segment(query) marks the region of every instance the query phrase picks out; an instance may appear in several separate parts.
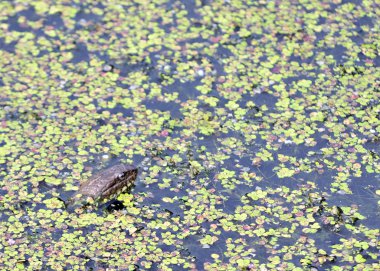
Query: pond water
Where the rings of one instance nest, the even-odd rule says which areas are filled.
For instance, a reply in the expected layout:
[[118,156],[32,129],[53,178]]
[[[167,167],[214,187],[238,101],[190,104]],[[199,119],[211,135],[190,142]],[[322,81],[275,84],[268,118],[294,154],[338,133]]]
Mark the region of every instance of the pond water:
[[[0,3],[0,107],[0,270],[379,270],[380,180],[380,79],[379,5],[378,1],[171,1],[167,0],[99,1],[4,1]],[[69,212],[63,203],[92,175],[116,163],[132,164],[140,169],[132,191],[118,195],[109,202]]]

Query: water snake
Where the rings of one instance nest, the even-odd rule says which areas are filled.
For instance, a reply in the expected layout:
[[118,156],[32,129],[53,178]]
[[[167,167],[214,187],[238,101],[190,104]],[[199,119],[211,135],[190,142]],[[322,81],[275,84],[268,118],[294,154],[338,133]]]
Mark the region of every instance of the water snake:
[[105,169],[92,176],[85,182],[81,184],[78,190],[66,203],[66,207],[69,209],[75,209],[75,208],[90,204],[96,204],[112,197],[114,197],[132,187],[137,176],[138,171],[137,168],[131,165],[118,164]]

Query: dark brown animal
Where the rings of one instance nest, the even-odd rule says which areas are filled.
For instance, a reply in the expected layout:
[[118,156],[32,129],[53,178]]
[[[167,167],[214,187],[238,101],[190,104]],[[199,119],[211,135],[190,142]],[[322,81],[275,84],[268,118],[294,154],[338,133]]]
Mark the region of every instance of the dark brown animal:
[[80,185],[79,190],[75,193],[73,197],[68,200],[67,207],[71,209],[94,203],[96,204],[112,197],[114,197],[132,187],[137,176],[138,171],[136,167],[129,165],[118,164],[101,171],[94,175],[87,181]]

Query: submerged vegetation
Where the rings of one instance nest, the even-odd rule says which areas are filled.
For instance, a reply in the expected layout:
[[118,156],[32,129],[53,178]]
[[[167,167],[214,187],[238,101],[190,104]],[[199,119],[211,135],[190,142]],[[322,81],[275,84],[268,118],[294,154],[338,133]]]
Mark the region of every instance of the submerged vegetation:
[[[295,1],[185,0],[82,1],[76,0],[15,1],[0,1],[0,168],[0,270],[343,270],[380,270],[379,218],[380,212],[380,56],[379,2],[374,0],[358,1]],[[105,208],[68,212],[60,198],[68,200],[93,173],[116,163],[141,165],[132,193],[121,193],[113,204]]]

